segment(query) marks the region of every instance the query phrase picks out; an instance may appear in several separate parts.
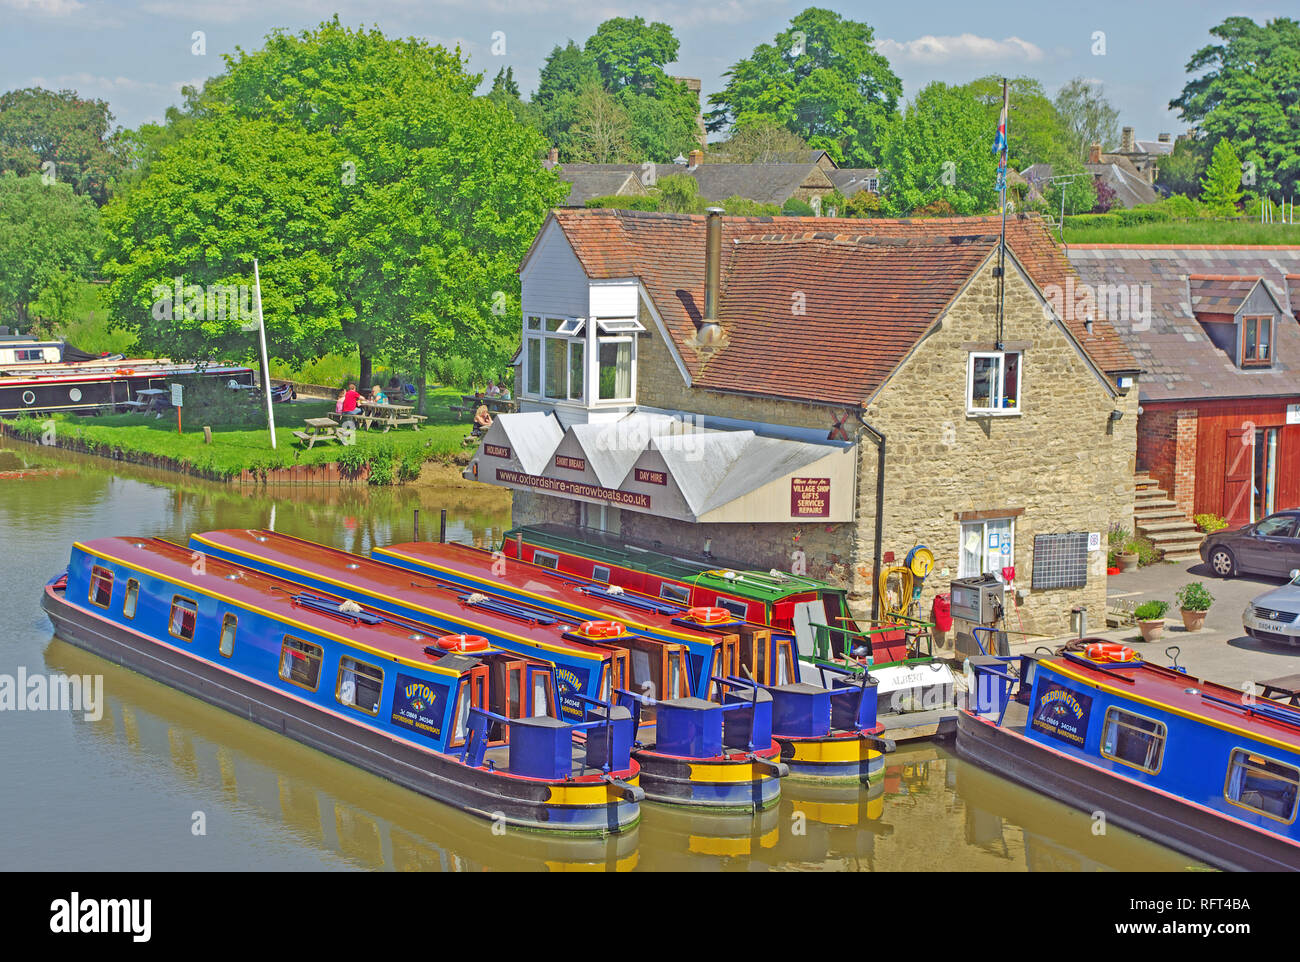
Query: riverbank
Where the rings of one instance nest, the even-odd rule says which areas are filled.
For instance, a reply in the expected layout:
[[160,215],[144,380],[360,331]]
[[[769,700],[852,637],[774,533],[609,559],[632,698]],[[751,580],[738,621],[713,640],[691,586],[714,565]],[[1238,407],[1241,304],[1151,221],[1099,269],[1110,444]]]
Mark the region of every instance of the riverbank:
[[275,406],[277,449],[270,449],[268,433],[263,425],[211,424],[212,443],[206,443],[202,423],[185,424],[185,433],[178,435],[174,415],[123,414],[88,417],[65,415],[0,422],[0,432],[22,440],[140,464],[213,480],[247,483],[366,483],[381,485],[416,480],[427,460],[452,464],[463,461],[466,451],[462,441],[471,428],[467,421],[457,421],[449,408],[461,399],[455,388],[432,389],[425,409],[429,418],[418,430],[356,431],[352,444],[325,443],[306,450],[292,434],[302,428],[304,419],[324,416],[334,409],[334,401],[307,399]]

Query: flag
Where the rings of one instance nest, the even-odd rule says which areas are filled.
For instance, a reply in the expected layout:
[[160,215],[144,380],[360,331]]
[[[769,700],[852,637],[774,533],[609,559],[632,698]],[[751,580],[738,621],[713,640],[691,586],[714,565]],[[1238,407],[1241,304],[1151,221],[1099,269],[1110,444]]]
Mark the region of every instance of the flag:
[[1003,153],[1007,150],[1007,140],[1006,135],[1007,113],[1005,101],[1004,101],[996,136],[993,144],[992,153],[996,154]]

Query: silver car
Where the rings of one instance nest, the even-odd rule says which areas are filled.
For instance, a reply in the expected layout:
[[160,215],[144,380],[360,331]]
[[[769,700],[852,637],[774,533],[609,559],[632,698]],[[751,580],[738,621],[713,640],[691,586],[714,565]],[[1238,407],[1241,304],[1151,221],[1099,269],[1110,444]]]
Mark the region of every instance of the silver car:
[[1250,637],[1259,640],[1300,646],[1300,568],[1290,571],[1291,579],[1287,584],[1264,593],[1252,599],[1243,613],[1243,627]]

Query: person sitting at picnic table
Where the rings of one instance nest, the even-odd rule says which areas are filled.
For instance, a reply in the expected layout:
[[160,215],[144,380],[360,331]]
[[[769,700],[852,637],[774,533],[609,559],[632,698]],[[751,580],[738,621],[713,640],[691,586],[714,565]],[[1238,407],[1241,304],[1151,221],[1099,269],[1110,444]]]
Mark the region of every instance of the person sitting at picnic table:
[[378,404],[388,404],[389,402],[387,396],[378,384],[372,385],[372,394],[370,400]]
[[484,393],[484,397],[500,397],[503,392],[502,388],[498,385],[497,381],[492,380]]
[[341,393],[336,409],[338,413],[348,414],[357,412],[359,403],[362,399],[362,395],[357,391],[355,383],[349,383],[347,390]]
[[480,404],[476,410],[473,419],[476,431],[480,433],[487,430],[493,423],[493,419],[486,405]]

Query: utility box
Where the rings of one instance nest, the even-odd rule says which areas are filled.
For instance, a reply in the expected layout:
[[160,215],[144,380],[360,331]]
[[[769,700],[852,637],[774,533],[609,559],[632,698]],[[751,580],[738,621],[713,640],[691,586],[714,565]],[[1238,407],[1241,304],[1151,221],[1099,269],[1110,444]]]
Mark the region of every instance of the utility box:
[[951,580],[950,585],[950,613],[952,618],[960,619],[982,625],[992,624],[1003,612],[1004,584],[995,574],[989,573],[980,576]]

